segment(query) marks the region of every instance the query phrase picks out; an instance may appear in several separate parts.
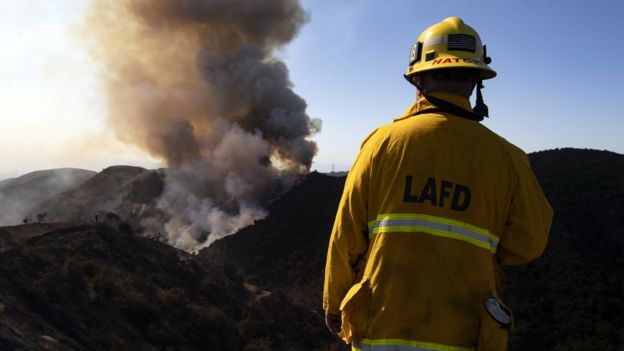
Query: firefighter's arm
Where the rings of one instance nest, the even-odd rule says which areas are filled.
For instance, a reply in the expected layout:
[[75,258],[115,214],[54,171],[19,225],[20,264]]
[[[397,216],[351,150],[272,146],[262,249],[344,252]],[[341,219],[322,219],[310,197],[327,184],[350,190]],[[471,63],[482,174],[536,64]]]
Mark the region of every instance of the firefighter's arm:
[[499,262],[504,265],[518,265],[528,263],[541,255],[546,247],[548,236],[553,215],[553,211],[544,194],[531,168],[527,156],[523,155],[515,160],[518,175],[504,232],[502,236],[496,256]]
[[366,252],[368,246],[367,209],[368,190],[370,178],[370,167],[371,151],[366,142],[347,177],[342,197],[339,205],[329,243],[326,262],[323,301],[323,307],[326,312],[333,315],[340,314],[339,308],[342,300],[351,286],[355,284],[357,276],[356,267]]

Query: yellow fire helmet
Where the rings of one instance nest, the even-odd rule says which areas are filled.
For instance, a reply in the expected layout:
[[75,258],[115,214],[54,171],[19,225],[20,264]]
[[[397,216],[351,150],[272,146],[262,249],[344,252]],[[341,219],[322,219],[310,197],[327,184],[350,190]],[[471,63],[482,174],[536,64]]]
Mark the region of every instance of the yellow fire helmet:
[[411,76],[418,73],[431,70],[454,68],[472,68],[481,70],[481,80],[490,79],[496,76],[496,72],[488,66],[492,59],[486,55],[486,46],[482,44],[479,34],[471,27],[465,24],[460,17],[450,17],[429,27],[419,36],[417,42],[411,47],[408,69],[404,77],[413,84]]

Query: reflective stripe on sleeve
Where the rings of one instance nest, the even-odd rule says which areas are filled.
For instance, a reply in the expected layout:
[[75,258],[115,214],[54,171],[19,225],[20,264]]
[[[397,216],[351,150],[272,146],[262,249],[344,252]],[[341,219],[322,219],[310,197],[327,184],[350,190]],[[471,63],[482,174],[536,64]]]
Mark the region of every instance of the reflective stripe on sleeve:
[[360,341],[354,341],[352,345],[352,350],[363,351],[474,351],[474,348],[468,347],[463,347],[444,345],[419,341],[396,339],[364,339]]
[[449,219],[422,214],[383,214],[378,216],[376,220],[369,222],[369,238],[377,234],[391,232],[416,232],[455,239],[467,242],[495,253],[500,239],[485,229],[477,227],[467,223]]

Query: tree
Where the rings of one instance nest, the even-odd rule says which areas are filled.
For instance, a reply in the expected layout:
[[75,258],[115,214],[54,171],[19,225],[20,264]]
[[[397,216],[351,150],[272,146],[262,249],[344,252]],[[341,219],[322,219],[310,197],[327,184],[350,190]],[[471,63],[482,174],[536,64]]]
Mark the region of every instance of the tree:
[[37,219],[38,223],[42,223],[45,219],[47,216],[47,212],[45,212],[37,214]]

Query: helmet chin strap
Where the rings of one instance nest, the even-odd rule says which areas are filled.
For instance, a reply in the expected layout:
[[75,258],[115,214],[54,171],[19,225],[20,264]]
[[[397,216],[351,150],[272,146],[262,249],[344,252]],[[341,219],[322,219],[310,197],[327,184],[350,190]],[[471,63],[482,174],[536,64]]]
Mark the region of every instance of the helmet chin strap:
[[[424,97],[429,102],[434,106],[435,106],[434,111],[443,111],[478,122],[482,121],[484,117],[461,107],[451,103],[428,94],[425,94]],[[421,113],[430,112],[426,109],[419,112]]]
[[405,74],[404,73],[404,78],[411,84],[415,86],[422,94],[423,90],[419,84],[417,83],[415,79],[413,79],[409,76]]
[[476,103],[473,109],[474,114],[484,117],[489,117],[488,107],[484,102],[482,95],[481,90],[484,86],[481,79],[480,78],[477,82],[477,88]]

